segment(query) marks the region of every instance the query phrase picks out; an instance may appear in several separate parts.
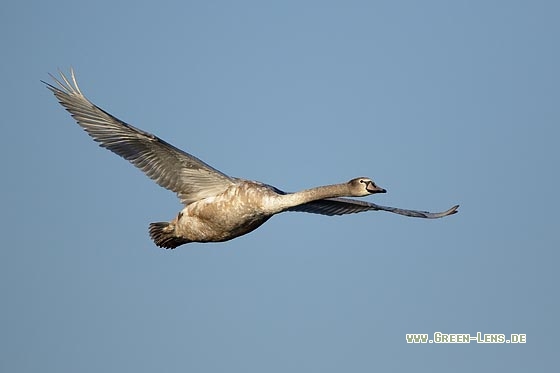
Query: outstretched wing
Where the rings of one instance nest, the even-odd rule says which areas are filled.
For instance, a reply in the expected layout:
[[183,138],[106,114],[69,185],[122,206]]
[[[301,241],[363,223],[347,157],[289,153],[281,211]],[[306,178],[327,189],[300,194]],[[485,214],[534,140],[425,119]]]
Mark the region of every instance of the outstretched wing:
[[143,131],[128,124],[111,115],[88,100],[79,89],[73,70],[71,70],[71,81],[61,72],[61,81],[50,75],[59,87],[43,82],[54,94],[61,104],[90,136],[103,147],[108,149],[132,163],[159,185],[176,193],[180,199],[185,205],[197,200],[219,194],[235,183],[235,179],[228,176],[213,168],[199,159],[171,145],[150,133]]
[[331,216],[349,214],[370,211],[385,211],[411,217],[433,219],[443,217],[457,213],[459,205],[454,206],[448,210],[443,212],[433,213],[425,211],[410,210],[383,206],[368,202],[345,198],[329,198],[310,202],[287,209],[287,211],[292,211],[313,213]]

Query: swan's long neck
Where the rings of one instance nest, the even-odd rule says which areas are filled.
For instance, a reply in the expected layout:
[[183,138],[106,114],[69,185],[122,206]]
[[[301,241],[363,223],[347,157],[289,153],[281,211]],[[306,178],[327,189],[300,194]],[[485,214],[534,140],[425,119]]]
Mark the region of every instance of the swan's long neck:
[[352,196],[350,189],[347,183],[339,184],[321,186],[297,192],[279,196],[280,206],[279,206],[282,210],[316,200],[328,198],[343,197]]

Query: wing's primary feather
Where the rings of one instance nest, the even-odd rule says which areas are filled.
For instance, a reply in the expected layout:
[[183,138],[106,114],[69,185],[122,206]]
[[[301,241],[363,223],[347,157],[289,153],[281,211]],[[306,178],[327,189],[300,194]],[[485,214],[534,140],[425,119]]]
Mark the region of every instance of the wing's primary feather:
[[454,206],[448,210],[443,212],[433,213],[425,211],[412,210],[383,206],[368,202],[345,198],[331,198],[314,201],[290,208],[286,211],[292,211],[313,213],[331,216],[338,215],[342,215],[370,211],[385,211],[411,217],[433,219],[443,217],[457,213],[458,205]]
[[200,199],[221,193],[229,186],[233,184],[235,180],[210,166],[199,159],[179,149],[150,133],[141,130],[118,119],[92,103],[83,95],[78,86],[73,70],[71,70],[71,81],[61,72],[62,81],[50,75],[59,87],[43,82],[54,94],[61,104],[90,136],[103,147],[108,149],[132,163],[158,184],[163,187],[177,193],[182,203],[187,204]]

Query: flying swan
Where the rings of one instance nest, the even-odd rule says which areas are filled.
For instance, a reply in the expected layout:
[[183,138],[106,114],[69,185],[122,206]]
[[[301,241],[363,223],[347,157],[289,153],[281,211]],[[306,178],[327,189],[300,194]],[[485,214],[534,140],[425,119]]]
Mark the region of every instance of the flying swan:
[[372,179],[365,177],[355,178],[345,183],[317,187],[293,193],[287,193],[264,183],[231,177],[215,169],[194,156],[179,149],[159,138],[123,122],[92,103],[80,91],[73,70],[70,70],[71,81],[60,71],[60,80],[50,75],[57,86],[43,82],[54,94],[61,104],[90,136],[103,147],[126,159],[161,186],[176,193],[184,207],[171,222],[156,222],[150,224],[149,233],[156,246],[171,249],[190,242],[223,242],[251,232],[264,223],[274,215],[286,211],[298,211],[333,216],[369,211],[385,211],[411,217],[434,219],[458,213],[458,204],[444,212],[434,213],[381,206],[373,203],[340,197],[361,197],[377,193],[385,193],[386,190],[376,185]]

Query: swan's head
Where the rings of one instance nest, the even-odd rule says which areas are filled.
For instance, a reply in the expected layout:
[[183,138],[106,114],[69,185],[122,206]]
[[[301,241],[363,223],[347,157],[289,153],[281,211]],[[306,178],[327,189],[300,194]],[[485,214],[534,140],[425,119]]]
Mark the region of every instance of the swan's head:
[[365,177],[360,177],[350,180],[348,183],[353,196],[366,196],[371,194],[380,193],[386,193],[386,190],[376,185],[372,179]]

